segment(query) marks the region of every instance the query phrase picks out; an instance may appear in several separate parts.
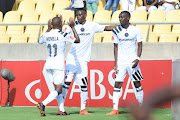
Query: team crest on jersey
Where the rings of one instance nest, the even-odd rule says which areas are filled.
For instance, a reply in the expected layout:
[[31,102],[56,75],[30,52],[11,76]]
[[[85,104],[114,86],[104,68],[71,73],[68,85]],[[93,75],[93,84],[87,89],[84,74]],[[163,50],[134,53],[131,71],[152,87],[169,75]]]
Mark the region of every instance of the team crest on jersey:
[[82,33],[83,32],[86,30],[83,28],[80,29]]
[[125,37],[128,37],[130,35],[127,33],[125,33]]

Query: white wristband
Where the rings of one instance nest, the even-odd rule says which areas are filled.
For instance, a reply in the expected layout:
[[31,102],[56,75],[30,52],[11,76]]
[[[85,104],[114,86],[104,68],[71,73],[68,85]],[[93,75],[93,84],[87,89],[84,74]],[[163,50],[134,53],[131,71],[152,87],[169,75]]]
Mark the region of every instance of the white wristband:
[[140,57],[136,57],[136,59],[140,60]]

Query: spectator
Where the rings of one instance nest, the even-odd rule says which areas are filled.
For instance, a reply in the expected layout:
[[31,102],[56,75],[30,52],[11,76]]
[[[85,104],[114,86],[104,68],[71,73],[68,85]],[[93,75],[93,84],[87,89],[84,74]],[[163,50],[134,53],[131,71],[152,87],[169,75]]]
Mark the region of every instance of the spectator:
[[143,0],[144,4],[144,6],[141,6],[136,9],[137,10],[145,10],[149,12],[147,13],[151,13],[153,10],[157,10],[158,4],[158,0]]
[[174,7],[176,0],[160,0],[160,2],[158,4],[162,6],[158,7],[158,10],[166,10],[166,17],[167,15],[170,10],[174,10],[175,8]]
[[86,7],[87,5],[87,10],[88,10],[92,11],[93,15],[94,16],[97,11],[97,8],[98,0],[87,0],[87,4]]
[[110,10],[110,9],[113,4],[112,10],[112,14],[115,12],[119,4],[119,0],[107,0],[107,1],[106,5],[105,10]]
[[121,4],[123,12],[124,11],[129,11],[131,14],[135,9],[136,0],[121,0]]
[[[74,9],[75,16],[76,18],[76,11],[80,8],[86,8],[86,0],[72,0],[72,1],[69,7],[68,8]],[[74,8],[73,6],[74,4]]]

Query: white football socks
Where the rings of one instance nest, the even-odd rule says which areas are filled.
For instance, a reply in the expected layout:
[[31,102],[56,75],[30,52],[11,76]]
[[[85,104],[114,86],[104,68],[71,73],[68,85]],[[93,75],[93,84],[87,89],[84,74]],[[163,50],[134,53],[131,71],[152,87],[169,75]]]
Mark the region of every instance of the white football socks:
[[64,105],[64,101],[61,93],[60,96],[59,94],[56,98],[58,102],[58,104],[60,111],[65,112]]
[[114,88],[113,93],[113,108],[114,110],[118,110],[119,100],[121,94],[120,93],[120,89],[118,88]]
[[88,89],[86,88],[81,88],[81,110],[85,109],[87,100],[88,98]]
[[143,94],[144,96],[143,90],[141,85],[139,88],[136,88],[136,92],[137,98],[139,105],[142,105],[143,103]]
[[68,93],[69,87],[71,85],[68,85],[64,84],[62,90],[62,96],[65,102],[66,97]]
[[56,91],[52,91],[48,96],[42,103],[44,104],[42,105],[46,105],[45,106],[52,101],[58,96],[58,92],[55,90]]

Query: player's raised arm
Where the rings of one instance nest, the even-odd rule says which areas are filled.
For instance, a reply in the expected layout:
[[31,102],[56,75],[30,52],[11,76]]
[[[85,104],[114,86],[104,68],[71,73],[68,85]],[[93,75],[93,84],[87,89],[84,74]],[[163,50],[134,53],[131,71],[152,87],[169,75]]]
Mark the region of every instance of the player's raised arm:
[[105,26],[104,32],[105,31],[112,31],[114,27],[115,28],[117,26]]
[[73,42],[75,43],[79,43],[80,41],[80,39],[76,31],[74,25],[75,27],[75,25],[74,21],[72,17],[70,17],[68,24],[71,28],[74,34],[74,37],[77,39]]
[[52,28],[52,23],[51,25],[52,20],[50,18],[48,21],[48,28],[46,32],[49,32]]

